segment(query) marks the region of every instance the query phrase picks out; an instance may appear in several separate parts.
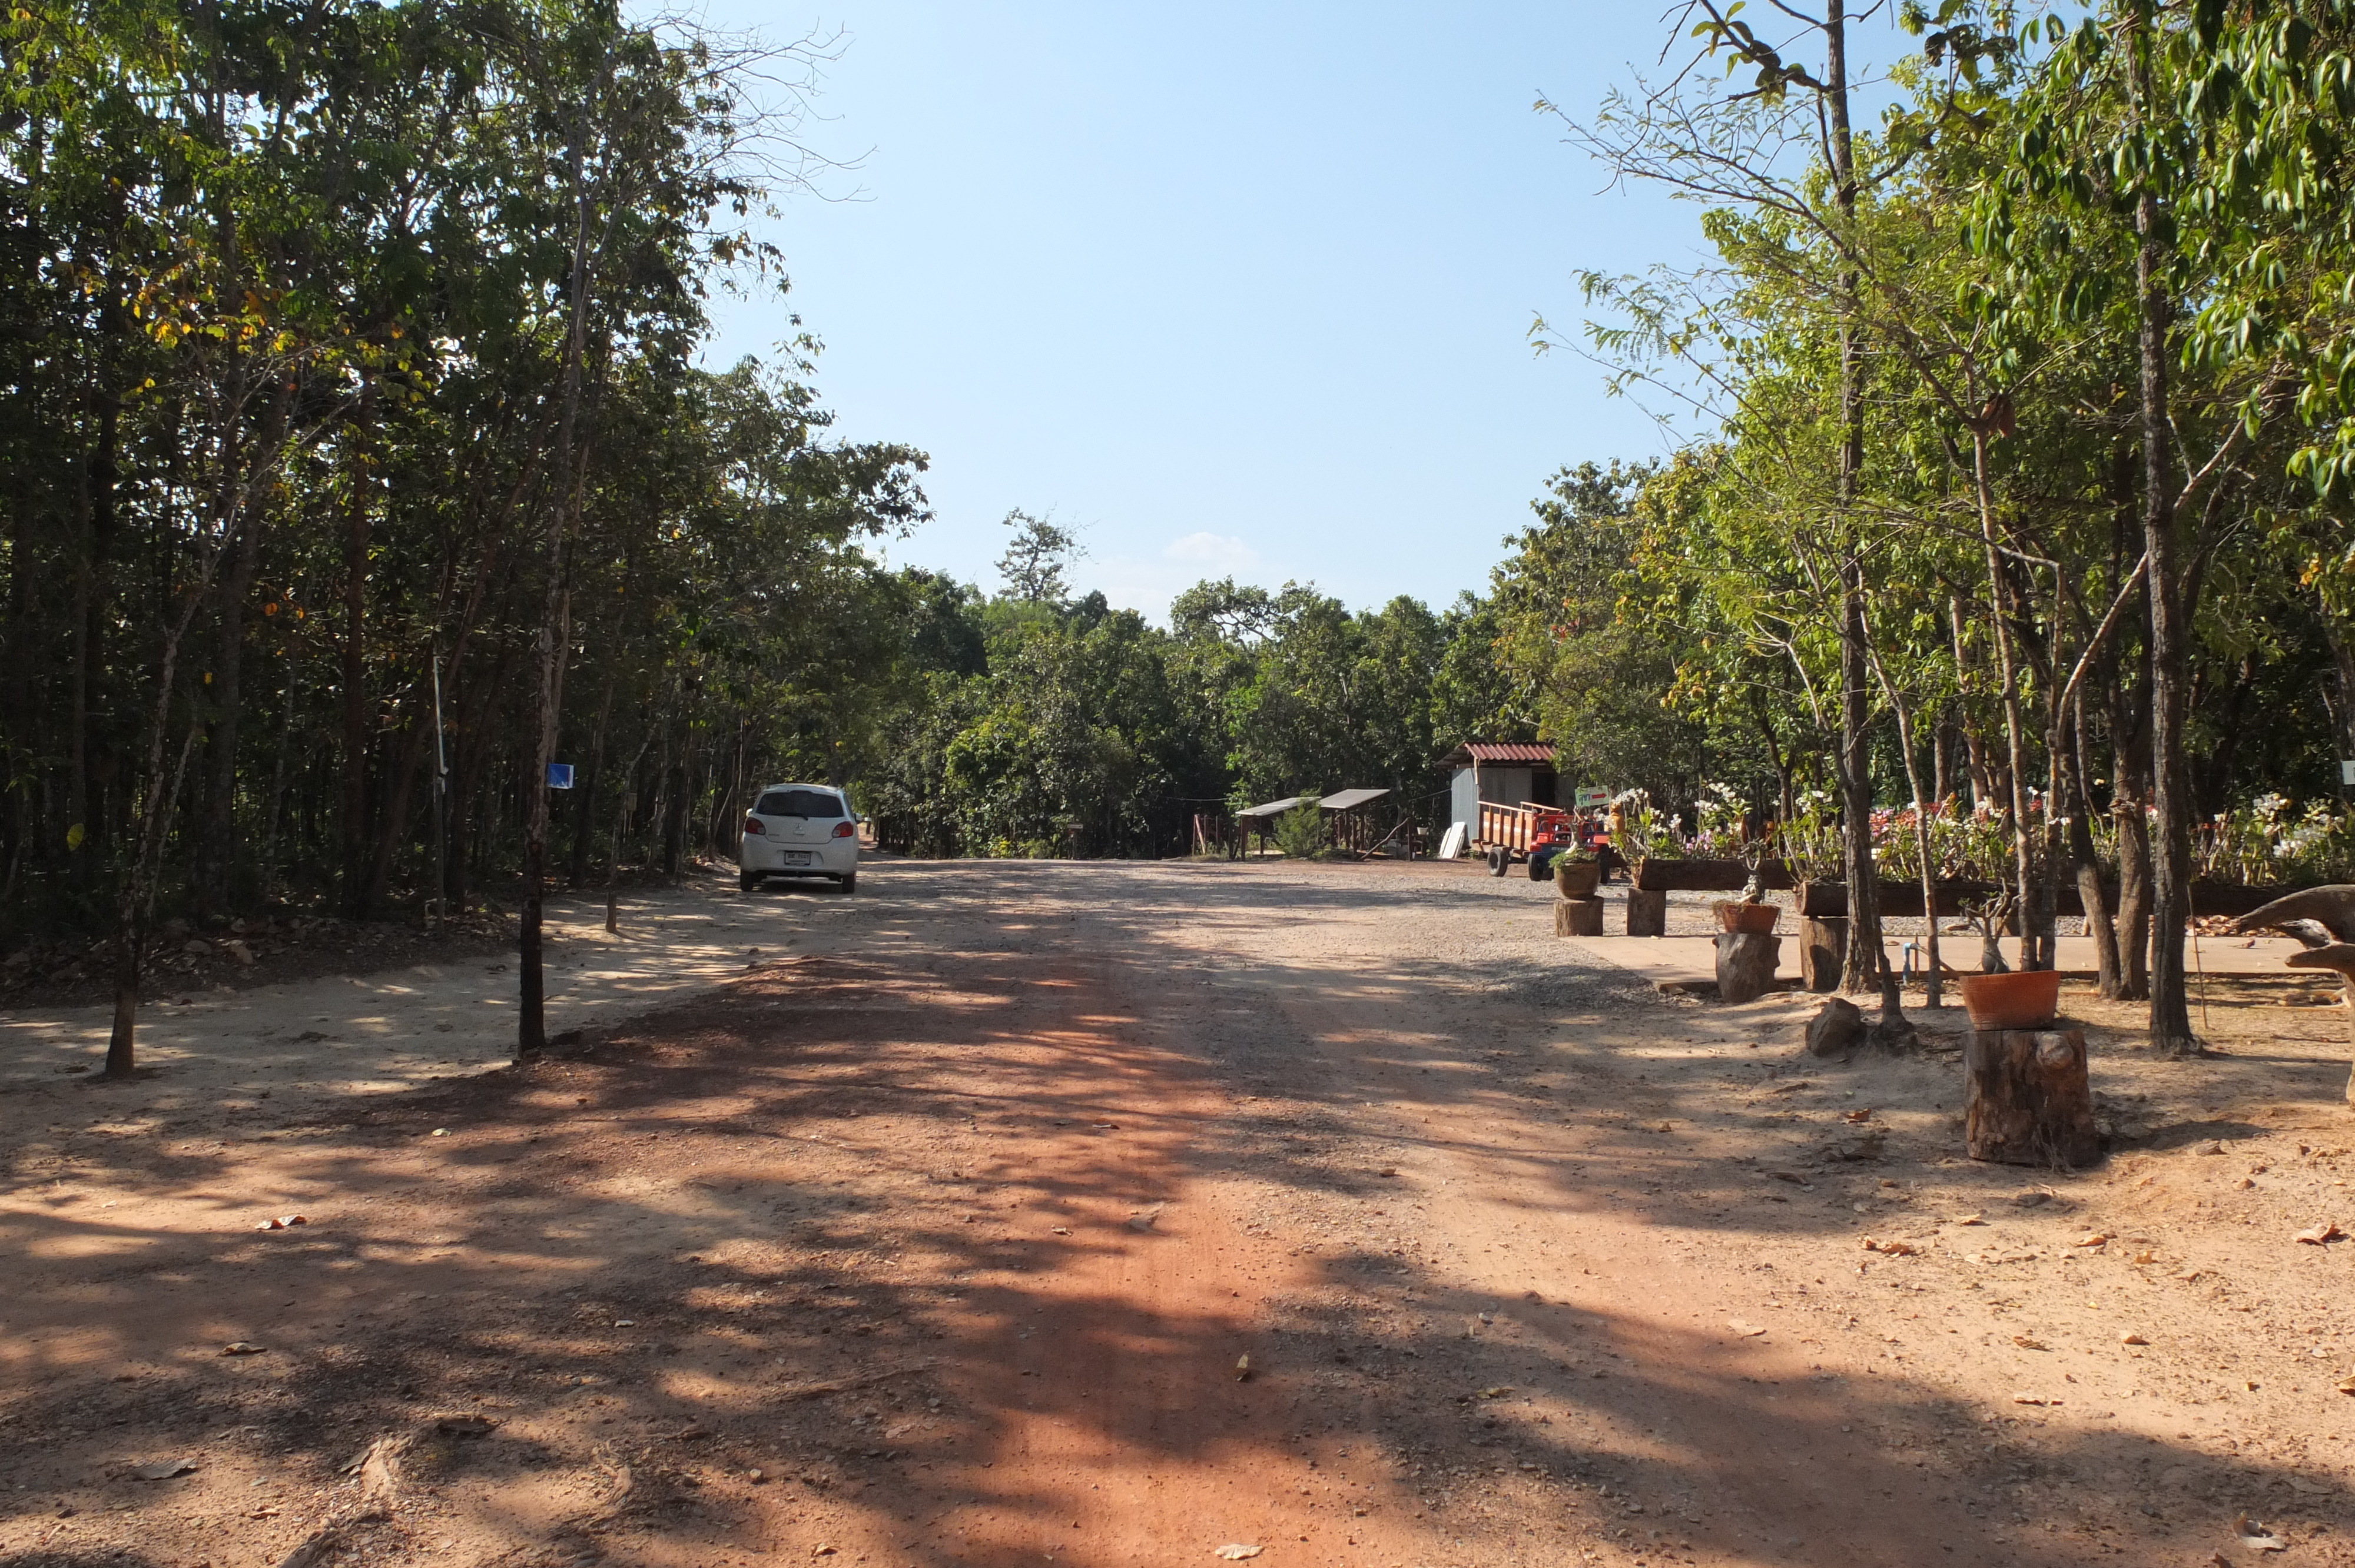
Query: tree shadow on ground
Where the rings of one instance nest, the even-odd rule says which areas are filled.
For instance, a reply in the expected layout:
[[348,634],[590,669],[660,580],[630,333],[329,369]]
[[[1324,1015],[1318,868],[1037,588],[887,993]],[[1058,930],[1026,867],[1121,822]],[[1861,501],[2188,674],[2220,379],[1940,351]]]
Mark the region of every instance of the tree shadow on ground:
[[[334,1496],[368,1443],[462,1409],[496,1423],[485,1436],[411,1450],[410,1485],[513,1551],[556,1541],[576,1555],[814,1551],[818,1531],[911,1564],[1035,1563],[1042,1547],[1091,1557],[1090,1467],[1245,1478],[1238,1521],[1279,1520],[1334,1562],[1367,1517],[1503,1562],[1562,1546],[1774,1562],[2069,1563],[2212,1540],[2214,1516],[2315,1484],[2282,1467],[2120,1433],[2055,1433],[2047,1413],[1990,1414],[1904,1376],[1772,1382],[1723,1337],[1462,1287],[1421,1261],[1357,1245],[1315,1260],[1273,1298],[1241,1291],[1281,1259],[1234,1236],[1233,1296],[1201,1288],[1165,1305],[1121,1275],[1209,1238],[1189,1203],[1139,1229],[1131,1218],[1207,1181],[1244,1176],[1322,1198],[1396,1191],[1349,1141],[1347,1092],[1377,1055],[1399,1100],[1493,1111],[1497,1161],[1518,1160],[1510,1126],[1560,1098],[1529,1089],[1525,1031],[1558,1009],[1657,1006],[1600,980],[1530,980],[1494,1046],[1433,1031],[1341,1054],[1295,1018],[1380,1015],[1402,986],[1484,998],[1527,977],[1419,963],[1354,977],[1262,958],[1208,960],[1161,938],[1185,902],[1156,879],[1068,935],[1052,919],[1062,883],[1041,875],[1023,894],[1044,909],[963,950],[782,964],[533,1065],[270,1128],[267,1151],[157,1143],[112,1149],[112,1174],[179,1194],[182,1220],[144,1228],[27,1195],[44,1173],[19,1167],[3,1242],[24,1265],[0,1453],[28,1491],[0,1494],[8,1568],[127,1560],[91,1545],[16,1546],[69,1493],[91,1514],[165,1496],[127,1472],[165,1447],[203,1441],[211,1466]],[[1630,1126],[1539,1181],[1562,1214],[1603,1207],[1602,1182],[1657,1186],[1666,1219],[1743,1234],[1828,1234],[1853,1221],[1833,1203],[1718,1210],[1725,1162]],[[1447,913],[1447,892],[1251,888],[1259,907]],[[245,1229],[250,1200],[221,1187],[260,1166],[314,1221],[285,1233]],[[317,1505],[248,1529],[287,1546],[324,1517]],[[396,1516],[368,1526],[380,1553],[422,1549]],[[1732,1133],[1780,1134],[1769,1107],[1732,1111]],[[2294,1493],[2309,1515],[2344,1511],[2337,1489]],[[1046,1434],[1072,1461],[1058,1470],[1026,1462]],[[1356,1310],[1302,1288],[1329,1284],[1364,1296]],[[1246,1088],[1282,1092],[1281,1109],[1237,1099]],[[252,1357],[217,1353],[231,1337],[266,1345]]]

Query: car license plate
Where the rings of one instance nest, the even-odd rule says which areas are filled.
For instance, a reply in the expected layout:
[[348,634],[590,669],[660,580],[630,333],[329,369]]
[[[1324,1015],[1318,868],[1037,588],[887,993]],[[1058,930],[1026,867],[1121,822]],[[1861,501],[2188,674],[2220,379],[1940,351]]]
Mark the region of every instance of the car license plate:
[[781,853],[781,863],[786,865],[805,866],[812,863],[812,853],[804,851],[788,851]]

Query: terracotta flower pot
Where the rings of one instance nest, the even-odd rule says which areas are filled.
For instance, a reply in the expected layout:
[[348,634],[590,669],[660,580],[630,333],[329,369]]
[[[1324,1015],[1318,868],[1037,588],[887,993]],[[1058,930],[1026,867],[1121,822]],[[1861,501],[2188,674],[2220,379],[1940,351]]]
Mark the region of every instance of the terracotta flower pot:
[[1714,908],[1721,929],[1727,932],[1771,933],[1775,930],[1779,920],[1780,906],[1768,904],[1752,904],[1736,901],[1716,903]]
[[2034,1029],[2051,1022],[2057,1014],[2061,974],[2055,970],[1965,975],[1959,979],[1965,1005],[1974,1029],[1983,1031]]
[[1554,879],[1559,895],[1563,898],[1588,899],[1593,896],[1601,876],[1602,867],[1596,861],[1574,861],[1564,857],[1556,859],[1553,865]]

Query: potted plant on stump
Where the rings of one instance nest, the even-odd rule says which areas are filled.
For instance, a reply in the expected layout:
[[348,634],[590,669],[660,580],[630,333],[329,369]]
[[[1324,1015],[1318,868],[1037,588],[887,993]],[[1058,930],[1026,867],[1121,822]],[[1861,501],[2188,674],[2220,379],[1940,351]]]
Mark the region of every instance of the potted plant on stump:
[[1613,800],[1608,812],[1610,842],[1629,870],[1626,935],[1659,937],[1665,934],[1666,892],[1644,887],[1644,867],[1651,861],[1681,859],[1681,849],[1673,825],[1653,806],[1646,791],[1639,789],[1626,791]]
[[1554,905],[1555,929],[1558,936],[1599,936],[1603,934],[1603,902],[1595,895],[1602,870],[1600,863],[1582,845],[1563,850],[1552,862],[1553,879],[1558,895]]

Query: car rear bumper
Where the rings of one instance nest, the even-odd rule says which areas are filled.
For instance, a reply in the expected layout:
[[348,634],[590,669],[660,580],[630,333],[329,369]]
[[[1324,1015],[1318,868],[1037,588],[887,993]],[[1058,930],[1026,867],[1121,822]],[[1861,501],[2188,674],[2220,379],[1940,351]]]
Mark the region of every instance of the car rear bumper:
[[740,869],[764,874],[840,876],[855,872],[859,853],[856,838],[828,839],[815,844],[786,844],[747,833],[740,852]]

